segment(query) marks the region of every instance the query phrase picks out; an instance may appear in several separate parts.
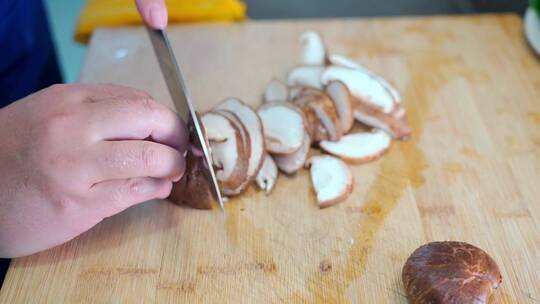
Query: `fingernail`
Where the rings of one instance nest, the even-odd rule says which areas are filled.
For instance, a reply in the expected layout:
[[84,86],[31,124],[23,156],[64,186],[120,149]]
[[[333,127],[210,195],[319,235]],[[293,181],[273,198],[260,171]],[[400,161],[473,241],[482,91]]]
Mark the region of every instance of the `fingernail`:
[[183,176],[183,174],[181,174],[177,176],[173,178],[172,177],[172,181],[175,183],[179,181],[180,181]]
[[149,19],[151,26],[152,26],[159,29],[163,29],[166,27],[167,23],[167,13],[166,9],[162,6],[158,4],[152,4],[149,10],[149,15],[150,21]]

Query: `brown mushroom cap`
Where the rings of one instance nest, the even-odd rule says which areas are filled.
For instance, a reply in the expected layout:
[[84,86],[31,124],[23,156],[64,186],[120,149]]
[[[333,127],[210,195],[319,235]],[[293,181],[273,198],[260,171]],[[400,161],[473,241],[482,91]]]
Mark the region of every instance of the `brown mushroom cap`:
[[403,269],[402,278],[410,303],[417,304],[431,303],[456,304],[486,304],[492,292],[500,286],[502,278],[498,267],[492,258],[484,251],[472,245],[462,242],[446,241],[448,242],[433,242],[422,246],[413,252],[406,262]]
[[204,175],[204,165],[203,158],[197,157],[192,153],[188,153],[186,160],[186,170],[184,176],[179,182],[174,184],[172,191],[168,199],[172,202],[179,205],[184,204],[193,208],[200,209],[212,209],[217,206],[213,197],[211,187]]

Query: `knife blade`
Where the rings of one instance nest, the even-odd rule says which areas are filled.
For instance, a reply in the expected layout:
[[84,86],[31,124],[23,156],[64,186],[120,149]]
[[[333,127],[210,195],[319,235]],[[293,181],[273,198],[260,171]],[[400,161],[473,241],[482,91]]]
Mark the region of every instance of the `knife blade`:
[[213,197],[218,202],[221,209],[224,210],[223,201],[215,173],[212,166],[212,162],[204,133],[197,114],[189,96],[181,70],[176,60],[166,33],[165,31],[157,29],[146,28],[149,36],[161,70],[165,80],[168,90],[178,114],[187,124],[187,128],[189,133],[190,143],[202,152],[203,161],[205,162],[204,171],[204,175],[210,186]]

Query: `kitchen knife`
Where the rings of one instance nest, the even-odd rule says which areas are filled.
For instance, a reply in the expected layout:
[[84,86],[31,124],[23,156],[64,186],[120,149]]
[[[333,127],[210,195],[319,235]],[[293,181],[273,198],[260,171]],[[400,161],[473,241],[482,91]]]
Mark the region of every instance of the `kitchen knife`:
[[[153,29],[146,27],[162,73],[166,82],[167,87],[178,114],[187,124],[190,142],[197,149],[202,152],[202,157],[205,164],[204,169],[204,176],[210,186],[214,199],[218,202],[221,209],[223,210],[223,201],[215,173],[212,166],[212,162],[203,130],[197,114],[188,94],[184,79],[173,52],[165,31],[157,29]],[[191,153],[190,148],[187,153]]]

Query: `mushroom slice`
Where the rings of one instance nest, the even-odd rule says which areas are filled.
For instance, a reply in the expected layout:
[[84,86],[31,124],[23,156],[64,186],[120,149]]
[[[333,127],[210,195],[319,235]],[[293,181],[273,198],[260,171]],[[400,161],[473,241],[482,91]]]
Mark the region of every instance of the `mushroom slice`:
[[351,94],[359,100],[379,109],[385,113],[390,113],[394,108],[397,102],[390,93],[385,86],[369,73],[361,70],[347,68],[342,66],[330,65],[332,66],[327,67],[321,75],[321,81],[325,86],[334,80],[338,80],[344,83],[348,88]]
[[391,142],[391,137],[386,132],[379,130],[375,130],[372,132],[366,132],[349,134],[344,136],[337,142],[327,141],[322,141],[318,144],[324,151],[339,157],[344,160],[356,163],[364,163],[376,160],[384,154],[390,146]]
[[324,140],[329,140],[329,135],[327,129],[323,125],[313,109],[307,105],[300,108],[303,113],[306,120],[306,125],[305,127],[308,134],[313,142],[318,142]]
[[[300,91],[292,98],[295,98],[291,101],[301,108],[306,115],[310,116],[308,120],[310,132],[312,135],[317,133],[320,125],[322,125],[327,132],[327,137],[331,140],[338,140],[342,135],[341,123],[340,123],[335,106],[331,99],[322,90],[306,87]],[[308,109],[315,115],[319,122],[314,121],[309,113]]]
[[265,102],[285,101],[287,100],[288,90],[287,85],[279,80],[275,79],[273,79],[267,84],[263,97]]
[[283,102],[264,103],[259,109],[258,113],[263,125],[264,138],[267,151],[271,153],[284,154],[293,153],[301,147],[303,139],[305,122],[302,112],[295,106],[289,103]]
[[325,47],[323,41],[321,37],[317,32],[312,31],[308,31],[301,34],[300,41],[302,46],[301,55],[301,63],[305,65],[324,65],[326,60],[326,54]]
[[282,155],[274,155],[275,162],[278,168],[282,171],[287,174],[292,174],[304,167],[309,151],[311,144],[311,140],[309,135],[306,131],[303,139],[302,146],[298,150],[290,154]]
[[319,119],[321,123],[328,132],[328,136],[330,140],[336,141],[340,139],[342,135],[341,126],[339,122],[339,118],[337,117],[336,110],[329,98],[325,97],[321,97],[316,99],[315,99],[308,105],[314,112]]
[[273,159],[269,154],[265,154],[263,164],[256,176],[256,182],[260,189],[264,190],[266,194],[270,194],[274,187],[278,175],[278,171],[275,163]]
[[305,118],[306,125],[305,126],[308,133],[313,142],[317,142],[330,139],[329,138],[328,132],[324,127],[312,108],[307,105],[310,99],[308,98],[301,98],[302,96],[311,94],[312,91],[319,91],[319,90],[312,88],[304,86],[294,86],[289,88],[289,92],[288,101],[293,103],[299,107],[303,113]]
[[249,137],[250,153],[247,172],[249,180],[252,180],[261,166],[264,160],[265,151],[264,142],[262,122],[256,112],[250,107],[238,99],[231,98],[226,100],[217,107],[217,109],[229,111],[236,115],[236,116],[245,128]]
[[365,70],[366,68],[362,65],[344,56],[336,54],[330,54],[327,61],[332,65],[342,66],[347,68],[361,70]]
[[292,86],[289,86],[288,89],[287,101],[292,102],[294,102],[298,97],[302,95],[303,92],[307,89],[311,89],[313,88],[302,85],[296,85]]
[[361,102],[355,101],[353,108],[353,115],[355,119],[367,125],[383,130],[396,139],[403,139],[408,138],[411,134],[411,130],[408,124],[405,111],[401,104],[398,104],[396,108],[390,113],[384,113],[371,106]]
[[249,175],[249,168],[250,162],[252,155],[252,146],[250,133],[245,125],[236,114],[228,110],[215,108],[214,112],[230,120],[233,124],[239,131],[241,142],[240,146],[242,154],[245,159],[242,160],[242,163],[247,162],[246,174],[242,180],[235,181],[234,186],[223,187],[222,191],[224,195],[230,196],[234,196],[238,195],[246,188],[250,181],[252,181],[253,177]]
[[374,72],[370,70],[366,67],[342,55],[333,54],[328,56],[328,60],[331,64],[345,67],[358,70],[363,71],[369,74],[382,84],[389,92],[393,97],[396,102],[401,102],[401,97],[398,91],[385,79],[381,76]]
[[222,142],[211,142],[212,157],[213,165],[216,169],[216,176],[221,185],[222,192],[226,195],[230,192],[236,193],[236,189],[243,184],[247,177],[248,161],[241,134],[241,130],[227,117],[222,113],[217,113],[211,112],[202,116],[201,121],[205,129],[214,128],[219,128],[222,133],[226,135],[226,140]]
[[209,143],[214,142],[223,142],[227,140],[227,135],[225,131],[222,127],[223,122],[221,118],[215,119],[214,115],[217,115],[213,113],[207,113],[201,117],[201,122],[205,129],[207,139]]
[[342,131],[344,133],[348,132],[352,127],[354,123],[354,119],[352,106],[353,102],[353,98],[345,84],[340,81],[332,81],[326,86],[325,90],[326,94],[330,97],[334,104],[339,118]]
[[351,69],[346,67],[333,65],[327,68],[321,77],[323,83],[326,84],[333,80],[340,80],[345,84],[353,97],[353,116],[361,122],[367,125],[385,130],[395,138],[400,139],[408,137],[411,131],[407,123],[406,114],[402,104],[396,100],[390,90],[378,80],[381,77],[374,76],[367,70]]
[[214,112],[228,119],[240,132],[241,141],[243,150],[246,157],[250,157],[251,153],[251,138],[246,126],[240,119],[236,114],[228,110],[215,108]]
[[322,66],[318,66],[306,65],[297,67],[290,72],[288,76],[288,85],[291,86],[299,85],[312,87],[320,89],[324,88],[321,82],[321,76],[325,68]]
[[410,303],[469,303],[480,304],[487,303],[492,292],[498,288],[502,282],[502,277],[498,267],[493,259],[485,252],[479,248],[463,242],[449,241],[445,242],[434,242],[426,244],[415,250],[407,260],[402,271],[402,279]]
[[353,184],[354,180],[349,168],[343,161],[335,157],[326,155],[324,155],[311,157],[308,161],[310,168],[311,179],[315,192],[316,192],[318,204],[321,209],[332,206],[346,199],[351,193],[353,189]]
[[313,132],[314,136],[312,140],[313,142],[317,143],[323,140],[329,140],[329,136],[328,132],[320,122],[320,120]]

